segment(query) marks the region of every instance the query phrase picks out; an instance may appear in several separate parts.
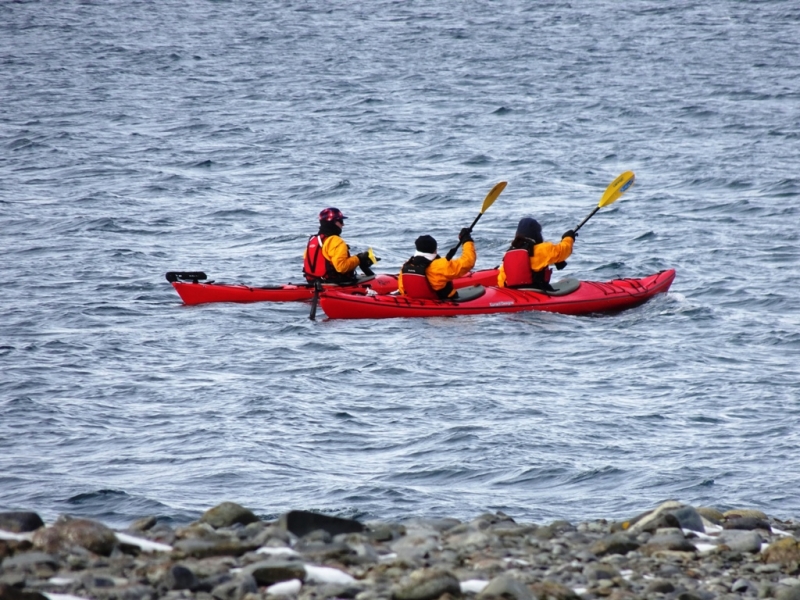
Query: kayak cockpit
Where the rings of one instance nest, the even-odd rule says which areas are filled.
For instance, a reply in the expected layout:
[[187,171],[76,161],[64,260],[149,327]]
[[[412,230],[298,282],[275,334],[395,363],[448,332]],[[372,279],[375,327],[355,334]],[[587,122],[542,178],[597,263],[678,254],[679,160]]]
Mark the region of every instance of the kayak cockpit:
[[580,280],[573,278],[565,278],[553,284],[551,284],[552,290],[544,290],[539,288],[527,287],[516,287],[512,289],[520,291],[541,293],[550,296],[562,296],[570,294],[578,290],[581,284]]

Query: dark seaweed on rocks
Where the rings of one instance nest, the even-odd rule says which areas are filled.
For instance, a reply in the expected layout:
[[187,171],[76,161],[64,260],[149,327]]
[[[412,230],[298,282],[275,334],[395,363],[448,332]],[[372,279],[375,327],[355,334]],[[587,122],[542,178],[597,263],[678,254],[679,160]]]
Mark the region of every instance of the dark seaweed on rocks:
[[362,522],[303,511],[291,511],[270,522],[259,519],[249,510],[229,501],[211,508],[195,523],[173,529],[148,516],[138,520],[125,532],[115,532],[96,521],[63,517],[49,526],[37,525],[36,513],[0,513],[0,600],[34,600],[57,594],[97,600],[138,599],[258,600],[281,597],[308,600],[326,598],[425,600],[462,598],[527,600],[580,598],[701,600],[756,597],[788,600],[800,598],[800,523],[776,520],[754,510],[720,512],[708,507],[696,508],[672,501],[621,522],[601,520],[573,524],[562,520],[547,524],[519,523],[501,513],[480,515],[467,523],[452,519],[413,519],[402,523]]

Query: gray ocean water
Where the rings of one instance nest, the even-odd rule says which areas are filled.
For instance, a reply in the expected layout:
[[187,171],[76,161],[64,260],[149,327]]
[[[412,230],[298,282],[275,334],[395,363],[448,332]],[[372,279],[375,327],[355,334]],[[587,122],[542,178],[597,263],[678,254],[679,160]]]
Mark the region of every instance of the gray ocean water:
[[[308,509],[364,519],[447,516],[467,519],[494,510],[528,521],[628,517],[670,498],[697,505],[758,508],[775,517],[800,517],[800,278],[797,228],[800,221],[800,8],[796,2],[524,1],[301,2],[241,0],[85,1],[0,2],[0,306],[0,510],[36,510],[48,521],[65,512],[123,526],[144,514],[183,524],[224,499],[241,503],[267,519],[289,509]],[[355,252],[374,247],[381,272],[397,272],[419,234],[431,233],[445,249],[477,215],[484,197],[498,180],[509,185],[474,229],[479,269],[497,266],[521,216],[534,216],[555,241],[593,210],[606,186],[626,169],[637,173],[634,188],[585,224],[564,275],[593,280],[640,276],[675,267],[678,276],[669,293],[619,315],[579,317],[537,313],[410,320],[310,322],[307,303],[185,306],[163,276],[168,270],[204,270],[213,280],[262,285],[301,280],[301,253],[323,207],[336,206],[350,216],[343,235]]]

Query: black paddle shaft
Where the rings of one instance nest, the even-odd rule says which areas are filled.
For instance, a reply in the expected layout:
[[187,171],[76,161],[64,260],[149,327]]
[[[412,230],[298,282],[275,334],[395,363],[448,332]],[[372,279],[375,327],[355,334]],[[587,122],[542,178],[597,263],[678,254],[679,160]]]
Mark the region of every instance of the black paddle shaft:
[[598,206],[573,230],[576,234],[580,228],[599,210],[600,206]]
[[[459,239],[458,244],[449,250],[446,256],[447,260],[451,260],[454,256],[458,249],[461,245],[461,240]],[[479,213],[469,228],[470,234],[478,221],[481,217],[483,213]]]
[[317,306],[322,285],[321,281],[318,279],[314,281],[314,292],[312,298],[311,308],[309,316],[310,320],[314,321],[316,317]]

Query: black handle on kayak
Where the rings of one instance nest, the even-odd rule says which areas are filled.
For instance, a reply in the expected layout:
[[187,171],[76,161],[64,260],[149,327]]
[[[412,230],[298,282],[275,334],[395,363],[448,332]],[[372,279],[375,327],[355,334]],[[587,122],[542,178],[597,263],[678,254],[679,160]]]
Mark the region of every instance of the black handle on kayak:
[[168,282],[173,283],[179,281],[191,281],[196,283],[200,280],[204,280],[208,278],[204,272],[166,272],[166,278]]

